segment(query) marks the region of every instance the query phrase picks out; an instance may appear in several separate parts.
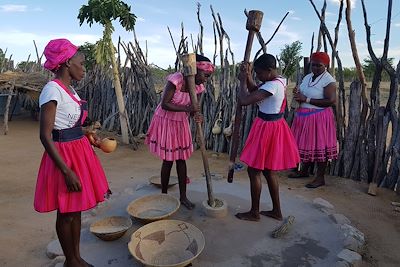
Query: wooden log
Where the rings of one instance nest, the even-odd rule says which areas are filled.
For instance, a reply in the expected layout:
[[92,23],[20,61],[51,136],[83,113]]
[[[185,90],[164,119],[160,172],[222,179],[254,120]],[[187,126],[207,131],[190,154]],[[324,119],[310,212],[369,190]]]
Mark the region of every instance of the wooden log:
[[362,91],[360,82],[355,81],[351,83],[350,88],[349,116],[349,121],[347,130],[345,140],[344,139],[345,145],[343,151],[343,164],[344,168],[343,175],[345,177],[349,177],[353,167],[354,159],[354,155],[356,150],[357,140],[359,136],[360,123],[361,107],[361,91]]
[[14,86],[12,86],[9,90],[9,94],[8,94],[5,107],[4,118],[4,135],[7,135],[9,130],[8,124],[9,118],[9,114],[10,106],[12,98]]
[[[189,54],[186,54],[182,56],[183,69],[183,73],[185,77],[186,85],[190,95],[192,105],[197,106],[198,103],[195,85],[195,76],[197,72],[196,63],[196,55],[193,53]],[[215,203],[213,195],[211,176],[209,168],[209,165],[207,156],[207,152],[205,147],[204,134],[202,129],[202,125],[199,121],[196,125],[196,128],[202,156],[204,171],[206,176],[206,180],[208,196],[208,203],[210,207],[215,207]]]
[[[242,115],[242,106],[238,104],[238,100],[237,103],[235,115],[235,119],[232,137],[231,142],[232,142],[231,146],[229,168],[227,181],[232,184],[236,157],[239,145],[240,134],[240,130]],[[261,26],[263,16],[263,12],[255,10],[251,10],[248,14],[246,28],[248,30],[248,34],[244,58],[243,62],[249,62],[250,55],[253,41],[255,32],[258,32]],[[239,86],[247,86],[242,84]],[[240,88],[237,89],[240,90]],[[238,98],[238,92],[237,95]]]
[[373,175],[373,176],[372,180],[369,185],[368,194],[375,196],[376,194],[378,177],[379,173],[380,166],[382,163],[382,159],[384,151],[385,143],[385,141],[383,133],[383,120],[385,109],[385,107],[381,106],[378,111],[378,120],[377,124],[376,141],[376,148],[377,146],[375,160],[374,164]]

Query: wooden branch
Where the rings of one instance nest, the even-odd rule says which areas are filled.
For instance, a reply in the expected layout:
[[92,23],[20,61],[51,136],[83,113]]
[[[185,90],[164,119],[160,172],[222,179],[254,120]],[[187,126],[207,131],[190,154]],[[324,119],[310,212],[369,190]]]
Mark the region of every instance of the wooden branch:
[[263,51],[264,47],[263,49],[264,46],[267,47],[267,46],[272,40],[278,31],[280,27],[286,18],[289,14],[289,12],[287,12],[280,22],[272,35],[264,45],[262,48],[257,51],[254,57],[254,59],[256,59],[261,51]]
[[[315,51],[321,51],[322,46],[323,30],[321,25],[320,27],[317,42],[317,50]],[[325,19],[325,13],[327,5],[326,0],[324,0],[323,9],[322,7],[321,14],[321,23],[324,23]]]

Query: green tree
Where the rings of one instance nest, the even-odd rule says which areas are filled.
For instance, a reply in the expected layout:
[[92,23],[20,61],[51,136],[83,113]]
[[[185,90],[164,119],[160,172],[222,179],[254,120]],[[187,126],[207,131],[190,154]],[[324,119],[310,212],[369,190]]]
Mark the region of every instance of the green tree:
[[22,61],[18,63],[16,69],[20,71],[27,71],[31,69],[35,69],[34,68],[37,63],[33,61]]
[[85,56],[85,67],[87,71],[92,70],[96,63],[96,45],[88,42],[85,42],[79,49]]
[[113,77],[115,89],[119,110],[119,115],[121,127],[122,140],[124,144],[129,144],[128,126],[127,115],[126,113],[122,90],[116,58],[115,56],[116,50],[112,42],[112,34],[114,30],[112,23],[113,20],[119,19],[119,22],[124,29],[128,31],[133,31],[136,19],[136,16],[130,12],[131,7],[122,1],[120,0],[89,0],[88,5],[84,5],[80,8],[78,17],[81,26],[86,21],[91,26],[93,22],[100,23],[104,28],[102,39],[97,42],[96,53],[96,61],[106,67],[110,67],[110,62],[113,72]]
[[298,62],[303,58],[300,54],[300,53],[302,49],[302,44],[300,41],[296,41],[290,44],[291,45],[286,44],[282,50],[279,56],[279,63],[282,69],[282,75],[286,76],[287,77],[291,77],[296,71],[297,66]]
[[4,53],[3,51],[0,47],[0,72],[2,72],[4,66],[6,61],[5,55],[5,51]]
[[[362,65],[365,76],[368,80],[372,80],[375,72],[376,67],[374,63],[370,57],[368,57],[363,60],[363,64]],[[388,75],[384,70],[382,73],[382,80],[388,80],[390,79]],[[394,62],[394,58],[389,58],[387,59],[389,63],[389,64],[393,66]]]

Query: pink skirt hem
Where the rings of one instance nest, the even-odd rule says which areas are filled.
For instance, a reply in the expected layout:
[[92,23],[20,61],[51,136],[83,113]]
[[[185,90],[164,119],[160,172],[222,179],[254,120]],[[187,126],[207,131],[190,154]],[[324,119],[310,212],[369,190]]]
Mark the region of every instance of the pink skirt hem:
[[284,119],[280,119],[276,121],[265,121],[257,117],[254,121],[242,152],[241,155],[240,160],[245,163],[250,167],[261,170],[266,170],[266,169],[275,171],[284,170],[296,167],[299,162],[299,155],[297,147],[291,131]]

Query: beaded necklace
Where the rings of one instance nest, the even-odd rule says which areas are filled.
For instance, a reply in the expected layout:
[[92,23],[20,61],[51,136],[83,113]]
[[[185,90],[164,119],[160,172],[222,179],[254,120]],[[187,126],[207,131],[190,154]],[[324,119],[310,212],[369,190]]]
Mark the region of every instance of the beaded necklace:
[[313,87],[318,84],[319,80],[320,81],[327,71],[325,70],[321,75],[320,74],[318,78],[317,76],[317,78],[313,83],[312,78],[311,76],[308,82],[308,87]]

